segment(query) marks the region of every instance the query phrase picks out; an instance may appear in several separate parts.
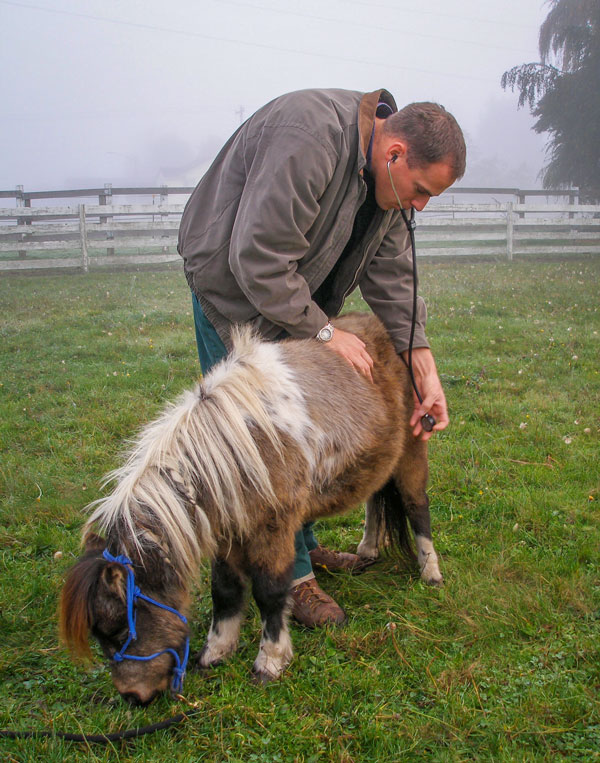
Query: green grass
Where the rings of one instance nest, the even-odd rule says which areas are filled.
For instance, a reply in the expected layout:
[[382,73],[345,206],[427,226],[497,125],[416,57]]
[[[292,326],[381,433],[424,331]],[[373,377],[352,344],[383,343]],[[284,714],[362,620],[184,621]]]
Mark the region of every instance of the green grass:
[[[426,588],[414,573],[389,558],[359,577],[327,576],[319,580],[350,614],[346,628],[312,633],[291,627],[296,655],[283,680],[264,689],[252,685],[249,672],[259,643],[259,617],[251,604],[237,655],[210,675],[189,674],[185,694],[203,709],[183,726],[129,743],[94,749],[55,740],[0,741],[0,758],[17,761],[109,760],[254,761],[430,761],[597,760],[600,756],[600,498],[598,470],[600,411],[600,319],[598,295],[600,257],[548,262],[423,262],[419,274],[429,309],[429,332],[449,401],[452,425],[430,442],[430,491],[434,536],[446,583],[443,589]],[[2,361],[0,380],[1,491],[0,554],[0,727],[43,728],[100,733],[155,722],[182,709],[165,697],[147,709],[129,709],[116,696],[100,658],[92,667],[74,666],[56,639],[56,604],[63,576],[76,557],[84,505],[98,496],[101,476],[116,465],[125,440],[199,374],[188,289],[178,267],[159,271],[4,277],[0,280]],[[321,542],[352,550],[362,535],[360,511],[321,524]],[[211,619],[207,569],[203,570],[194,607],[192,648],[199,650]],[[354,294],[349,307],[365,307]]]

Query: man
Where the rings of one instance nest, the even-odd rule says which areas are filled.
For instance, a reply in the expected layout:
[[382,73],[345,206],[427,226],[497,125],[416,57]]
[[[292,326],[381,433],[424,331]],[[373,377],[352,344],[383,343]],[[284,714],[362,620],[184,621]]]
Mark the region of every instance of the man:
[[[432,196],[439,195],[464,174],[466,153],[463,135],[455,119],[438,104],[412,104],[398,112],[393,97],[385,89],[369,93],[331,89],[299,91],[279,97],[255,113],[230,138],[190,197],[182,217],[178,247],[193,297],[197,344],[203,373],[228,353],[232,325],[249,322],[265,339],[316,337],[370,379],[373,362],[358,336],[331,327],[328,320],[339,313],[346,296],[358,285],[366,301],[386,326],[398,352],[407,355],[412,311],[412,265],[408,232],[399,208],[422,210]],[[319,547],[309,524],[297,533],[294,578],[292,585],[293,616],[308,627],[345,621],[343,609],[317,585],[311,565],[337,569],[360,570],[361,560],[353,554],[341,554]],[[415,435],[427,440],[431,433],[422,431],[421,418],[427,412],[436,418],[435,430],[443,430],[448,424],[446,401],[424,331],[426,311],[421,299],[418,306],[413,355],[414,374],[424,402],[416,400],[411,424]]]

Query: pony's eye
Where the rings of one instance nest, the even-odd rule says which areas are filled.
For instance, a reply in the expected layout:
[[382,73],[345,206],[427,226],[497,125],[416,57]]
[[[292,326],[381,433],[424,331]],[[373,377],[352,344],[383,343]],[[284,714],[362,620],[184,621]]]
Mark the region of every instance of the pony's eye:
[[128,627],[127,627],[115,633],[99,639],[99,642],[103,653],[107,659],[112,659],[113,657],[123,646],[128,637],[129,633]]
[[99,629],[96,629],[95,635],[98,640],[109,644],[111,648],[113,647],[117,650],[125,641],[130,633],[127,625],[125,627],[114,630],[110,632],[104,632]]
[[115,635],[111,637],[111,641],[116,644],[120,646],[125,642],[129,634],[129,629],[126,627],[120,631]]

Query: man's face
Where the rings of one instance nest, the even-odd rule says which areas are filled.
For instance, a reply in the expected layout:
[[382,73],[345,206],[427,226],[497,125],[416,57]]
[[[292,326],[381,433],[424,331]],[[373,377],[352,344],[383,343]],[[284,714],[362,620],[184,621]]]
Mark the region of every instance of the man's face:
[[[456,181],[450,166],[443,162],[437,162],[421,167],[409,168],[405,156],[398,155],[396,160],[390,163],[389,168],[397,195],[404,209],[409,210],[412,206],[417,211],[422,211],[432,196],[438,196]],[[380,167],[375,179],[375,195],[378,206],[384,210],[400,208],[389,177],[387,163]]]

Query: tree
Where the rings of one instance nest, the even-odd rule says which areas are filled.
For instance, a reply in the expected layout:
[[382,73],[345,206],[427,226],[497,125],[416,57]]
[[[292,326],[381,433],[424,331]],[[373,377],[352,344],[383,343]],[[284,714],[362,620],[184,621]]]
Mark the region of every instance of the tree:
[[502,75],[501,87],[519,91],[518,108],[528,104],[532,115],[538,119],[532,128],[537,132],[550,134],[546,149],[548,160],[541,173],[545,188],[559,188],[572,185],[579,187],[582,200],[592,202],[600,200],[600,0],[548,0],[550,10],[539,31],[539,49],[541,61],[514,67]]

